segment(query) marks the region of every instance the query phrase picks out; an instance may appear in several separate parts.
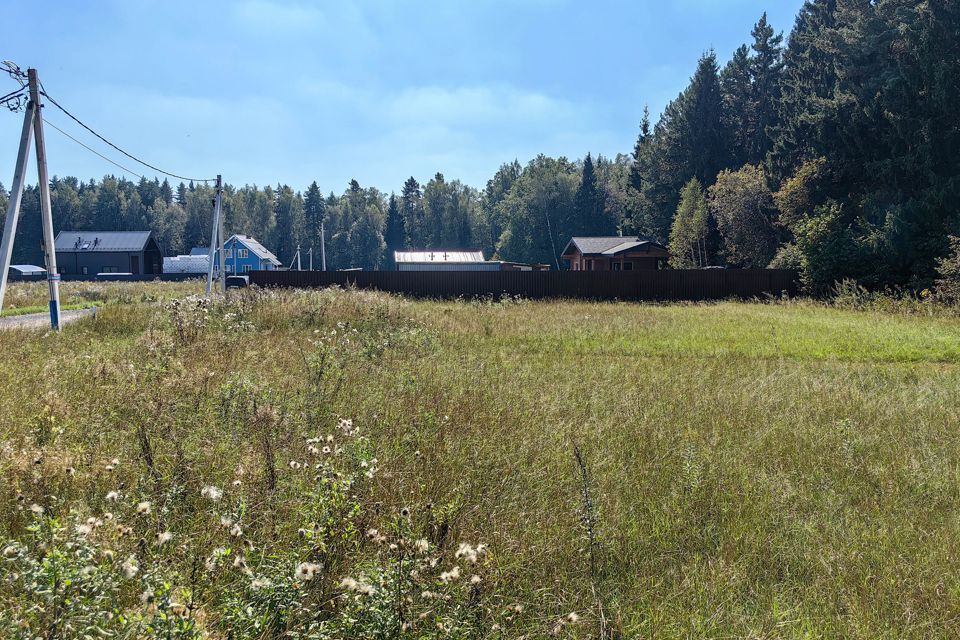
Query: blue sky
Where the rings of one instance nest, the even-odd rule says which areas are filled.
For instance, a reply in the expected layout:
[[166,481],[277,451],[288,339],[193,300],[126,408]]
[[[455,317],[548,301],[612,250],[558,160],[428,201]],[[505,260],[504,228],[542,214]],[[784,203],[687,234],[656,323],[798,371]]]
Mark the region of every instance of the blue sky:
[[[712,47],[725,62],[765,9],[774,27],[787,33],[803,0],[700,0],[593,2],[559,0],[375,1],[239,0],[235,2],[164,0],[75,1],[71,0],[8,0],[5,5],[5,29],[0,58],[37,68],[49,93],[83,120],[121,146],[168,171],[203,177],[221,172],[230,184],[289,184],[300,190],[316,179],[324,191],[342,192],[350,178],[387,191],[398,190],[409,174],[424,181],[438,171],[481,188],[502,162],[518,159],[523,164],[538,153],[579,158],[589,152],[610,156],[631,150],[645,102],[655,116],[686,85],[701,52]],[[119,171],[52,130],[47,129],[50,174],[95,178]],[[0,181],[10,186],[21,116],[1,111],[0,122]],[[101,145],[50,106],[45,115],[52,122],[136,171],[132,165]]]

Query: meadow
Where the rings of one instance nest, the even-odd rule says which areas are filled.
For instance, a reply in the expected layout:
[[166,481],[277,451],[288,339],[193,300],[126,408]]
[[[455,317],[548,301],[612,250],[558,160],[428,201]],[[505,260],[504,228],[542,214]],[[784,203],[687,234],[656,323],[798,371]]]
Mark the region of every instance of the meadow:
[[[98,300],[98,316],[66,327],[62,333],[0,331],[0,638],[328,638],[938,638],[960,634],[960,319],[840,309],[814,302],[672,304],[500,301],[418,301],[360,291],[240,291],[208,304],[194,284],[64,284],[64,301]],[[14,284],[10,298],[20,307],[43,304],[44,287]]]

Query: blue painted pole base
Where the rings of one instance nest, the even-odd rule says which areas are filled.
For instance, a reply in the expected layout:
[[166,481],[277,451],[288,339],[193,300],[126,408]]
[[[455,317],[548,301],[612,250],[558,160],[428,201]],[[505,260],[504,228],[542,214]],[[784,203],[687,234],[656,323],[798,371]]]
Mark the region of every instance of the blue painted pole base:
[[51,326],[54,330],[59,331],[60,329],[60,310],[58,304],[54,301],[50,301],[49,304],[51,322]]

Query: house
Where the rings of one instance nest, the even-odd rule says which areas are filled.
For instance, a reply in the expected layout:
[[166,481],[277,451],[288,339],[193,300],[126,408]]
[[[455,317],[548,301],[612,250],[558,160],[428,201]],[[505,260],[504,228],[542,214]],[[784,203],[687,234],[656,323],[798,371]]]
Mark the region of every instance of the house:
[[[224,242],[224,255],[225,269],[227,273],[244,273],[257,270],[275,270],[283,265],[276,256],[253,237],[241,234],[235,234]],[[219,270],[219,260],[217,259],[214,265],[215,270]],[[195,255],[199,248],[191,250],[191,255]],[[203,249],[205,256],[208,249]]]
[[104,273],[127,273],[135,275],[161,274],[162,264],[162,252],[151,231],[106,232],[102,231],[61,231],[54,240],[58,271],[62,274],[93,275]]
[[572,271],[630,271],[662,268],[669,258],[669,250],[664,246],[651,240],[638,237],[611,236],[607,237],[572,237],[561,255]]
[[394,251],[394,259],[398,271],[531,271],[550,270],[548,265],[529,264],[499,261],[486,261],[481,250],[424,250],[422,251]]

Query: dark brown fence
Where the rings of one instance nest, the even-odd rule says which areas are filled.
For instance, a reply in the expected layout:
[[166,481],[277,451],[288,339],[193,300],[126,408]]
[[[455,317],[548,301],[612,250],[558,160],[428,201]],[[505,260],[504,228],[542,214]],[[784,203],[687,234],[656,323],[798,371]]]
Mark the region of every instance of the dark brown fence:
[[563,298],[606,300],[702,300],[732,298],[751,298],[785,294],[796,295],[798,288],[798,273],[792,270],[753,270],[712,269],[708,270],[659,270],[624,272],[527,271],[523,272],[483,271],[445,272],[415,271],[402,272],[386,271],[254,271],[249,273],[251,284],[268,287],[318,287],[337,286],[367,288],[419,297],[436,298],[517,296],[530,299]]

